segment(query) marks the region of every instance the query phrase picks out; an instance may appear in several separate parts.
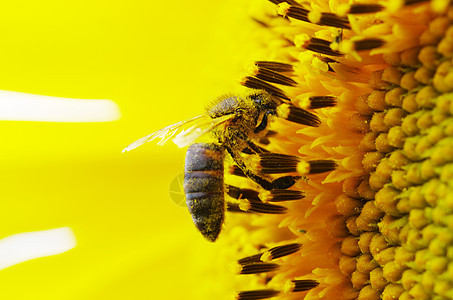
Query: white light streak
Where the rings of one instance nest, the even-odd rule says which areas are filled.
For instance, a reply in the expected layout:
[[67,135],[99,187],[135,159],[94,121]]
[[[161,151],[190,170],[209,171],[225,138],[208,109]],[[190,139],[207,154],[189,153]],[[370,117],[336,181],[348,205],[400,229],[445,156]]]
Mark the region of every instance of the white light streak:
[[118,120],[121,116],[119,107],[116,103],[110,100],[98,99],[79,99],[63,98],[30,94],[0,90],[0,120],[17,121],[32,121],[55,122],[106,122]]
[[68,227],[64,227],[49,230],[21,233],[4,238],[0,240],[0,270],[22,262],[41,257],[50,256],[62,253],[68,251],[76,246],[76,239],[72,230]]

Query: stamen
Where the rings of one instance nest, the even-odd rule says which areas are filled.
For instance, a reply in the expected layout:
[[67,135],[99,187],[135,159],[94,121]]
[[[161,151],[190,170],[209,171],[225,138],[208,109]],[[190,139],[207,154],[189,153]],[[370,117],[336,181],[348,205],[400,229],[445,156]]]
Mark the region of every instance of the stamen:
[[293,0],[268,0],[271,2],[277,5],[281,3],[285,2],[291,5],[299,6],[301,5],[297,2]]
[[[297,243],[294,243],[290,244],[279,246],[272,248],[265,252],[261,258],[262,261],[267,261],[271,260],[285,256],[292,254],[300,250],[302,244]],[[269,255],[266,254],[269,253]]]
[[292,254],[300,250],[302,244],[294,243],[274,247],[262,253],[247,257],[237,260],[240,265],[252,264],[250,263],[266,262],[282,257]]
[[384,9],[384,6],[383,6],[379,4],[360,4],[356,3],[358,4],[352,4],[349,9],[348,14],[362,14],[373,13],[378,12]]
[[279,189],[275,189],[273,190],[261,192],[258,197],[264,202],[280,202],[298,200],[302,199],[305,197],[305,193],[302,191],[295,190]]
[[261,153],[257,155],[261,158],[272,159],[277,159],[294,160],[301,159],[297,156],[296,156],[285,154],[269,152],[267,153]]
[[320,57],[321,61],[325,62],[326,63],[339,63],[339,61],[337,61],[331,58],[327,57]]
[[404,5],[411,5],[420,3],[424,2],[428,2],[430,0],[405,0],[404,3]]
[[276,174],[297,172],[302,175],[315,174],[331,171],[335,169],[338,165],[332,160],[321,160],[303,161],[301,157],[275,153],[261,153],[250,158],[250,164],[264,174]]
[[278,106],[276,110],[278,116],[292,122],[309,126],[318,127],[321,123],[320,119],[315,115],[305,110],[290,104],[285,103]]
[[249,202],[249,204],[246,210],[246,211],[259,213],[272,214],[282,214],[286,213],[287,209],[288,208],[279,205],[269,204],[270,203],[254,202]]
[[289,162],[286,164],[277,165],[265,164],[265,165],[261,167],[261,172],[265,174],[278,174],[285,173],[296,172],[297,166],[297,162]]
[[336,42],[332,43],[331,47],[336,50],[338,50],[342,53],[353,53],[356,51],[362,51],[369,50],[380,47],[386,43],[382,40],[377,38],[365,38],[367,39],[358,40],[352,41],[354,40],[342,40],[340,43]]
[[334,170],[337,166],[337,165],[334,161],[330,160],[314,160],[312,161],[300,161],[300,162],[297,166],[297,172],[302,175],[313,174],[317,174]]
[[279,294],[280,292],[275,290],[269,289],[264,289],[262,290],[243,291],[239,292],[238,293],[236,300],[254,300],[267,299],[275,296]]
[[328,68],[328,72],[331,72],[335,73],[335,71],[334,70],[330,64],[331,63],[338,63],[340,62],[336,61],[329,57],[325,56],[320,56],[319,59],[323,62],[327,64]]
[[334,14],[330,13],[315,12],[311,12],[304,8],[299,5],[290,5],[286,3],[278,3],[279,7],[278,14],[289,17],[303,21],[320,25],[330,26],[345,29],[350,29],[349,20],[345,17],[338,16]]
[[293,86],[297,85],[297,82],[292,79],[277,72],[269,69],[261,68],[257,68],[255,71],[255,75],[256,77],[265,81],[279,84],[287,86]]
[[254,152],[249,148],[243,148],[241,152],[245,154],[252,155],[250,154],[254,154]]
[[292,281],[293,289],[292,287],[292,292],[300,292],[309,290],[319,285],[319,284],[317,281],[313,280],[294,280]]
[[233,186],[229,185],[225,185],[227,193],[229,196],[235,199],[246,199],[250,201],[256,201],[261,202],[260,198],[258,197],[259,193],[259,192],[256,191],[251,189],[243,189]]
[[285,94],[282,90],[262,80],[255,77],[249,76],[248,76],[243,79],[242,85],[254,89],[264,90],[265,91],[272,95],[283,99],[290,100]]
[[259,254],[258,254],[251,256],[246,257],[239,260],[238,261],[239,264],[241,265],[245,265],[253,263],[261,262],[260,257],[261,259],[262,254],[263,253]]
[[240,204],[236,203],[227,202],[227,210],[228,212],[237,213],[251,213],[246,211],[245,211],[241,209]]
[[274,153],[262,153],[257,155],[250,157],[250,164],[261,172],[265,174],[277,174],[284,173],[295,172],[297,167],[298,162],[302,159],[296,156]]
[[279,6],[278,10],[278,14],[279,14],[285,17],[291,17],[302,21],[309,22],[310,22],[308,19],[308,15],[309,11],[308,10],[303,8],[299,5],[291,5],[285,1],[279,1],[279,3],[275,3]]
[[369,50],[380,47],[386,43],[382,40],[377,38],[368,38],[358,41],[354,41],[354,49],[357,51]]
[[321,13],[321,17],[320,21],[316,24],[321,25],[330,26],[345,29],[351,29],[349,22],[349,20],[345,17],[338,16],[334,14],[330,13]]
[[339,56],[343,55],[343,54],[337,51],[331,49],[330,44],[332,43],[329,41],[313,37],[311,37],[307,44],[302,45],[305,49],[322,54],[333,56]]
[[228,168],[228,173],[232,175],[243,177],[247,177],[240,168],[236,165],[233,165]]
[[280,73],[289,72],[293,72],[293,66],[289,64],[277,62],[267,61],[256,61],[255,64],[258,68],[263,68],[267,69]]
[[306,109],[316,109],[328,107],[332,107],[336,105],[336,97],[332,96],[313,96],[309,97],[304,98],[298,103],[301,108]]
[[254,264],[244,265],[241,267],[240,274],[255,274],[269,272],[274,271],[279,268],[279,264],[269,263],[252,263]]

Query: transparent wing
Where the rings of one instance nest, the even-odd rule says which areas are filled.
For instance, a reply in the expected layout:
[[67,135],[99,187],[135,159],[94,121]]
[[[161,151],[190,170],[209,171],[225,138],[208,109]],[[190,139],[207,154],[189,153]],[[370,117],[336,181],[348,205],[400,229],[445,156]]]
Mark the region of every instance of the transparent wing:
[[175,144],[179,147],[184,147],[194,142],[198,138],[210,131],[221,124],[232,118],[235,115],[227,115],[217,118],[212,119],[207,115],[201,115],[188,120],[179,122],[161,129],[150,134],[134,142],[125,148],[123,152],[129,151],[135,149],[143,144],[154,140],[160,137],[160,141],[156,144],[161,145],[165,144],[168,140],[172,139]]
[[198,120],[194,126],[183,126],[188,129],[184,129],[173,138],[173,142],[180,148],[188,145],[194,142],[196,139],[209,132],[214,128],[224,123],[229,120],[235,116],[234,114],[229,114],[213,119],[206,115],[204,115],[202,119]]
[[161,138],[157,145],[164,145],[167,141],[183,131],[185,127],[189,128],[195,126],[196,122],[205,116],[201,115],[191,119],[173,124],[154,132],[144,137],[137,140],[125,148],[123,151],[124,152],[132,150],[140,146],[145,143],[152,141],[158,138]]

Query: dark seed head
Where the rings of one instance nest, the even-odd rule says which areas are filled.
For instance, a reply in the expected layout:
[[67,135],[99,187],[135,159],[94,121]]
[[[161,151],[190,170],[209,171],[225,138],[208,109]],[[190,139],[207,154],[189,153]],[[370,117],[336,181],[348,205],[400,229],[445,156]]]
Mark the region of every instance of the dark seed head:
[[313,280],[293,280],[292,282],[294,285],[292,292],[298,292],[310,290],[310,289],[314,288],[320,284],[317,281]]
[[239,292],[236,299],[241,300],[254,300],[267,299],[275,296],[279,294],[280,292],[275,290],[269,289],[264,289],[260,290],[244,291]]
[[279,73],[292,72],[293,72],[293,66],[289,64],[277,62],[267,61],[256,61],[255,64],[258,68],[263,68],[267,69],[272,70]]
[[278,264],[270,263],[252,263],[254,264],[243,265],[241,268],[240,274],[255,274],[268,272],[275,271],[279,266]]

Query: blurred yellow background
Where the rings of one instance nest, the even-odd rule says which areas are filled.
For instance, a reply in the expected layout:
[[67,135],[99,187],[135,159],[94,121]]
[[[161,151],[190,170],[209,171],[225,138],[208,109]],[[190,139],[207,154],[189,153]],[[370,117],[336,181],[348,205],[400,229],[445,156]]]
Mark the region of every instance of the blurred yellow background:
[[186,209],[176,205],[169,197],[169,186],[172,179],[182,172],[185,151],[170,143],[163,148],[149,144],[129,153],[121,154],[121,150],[131,142],[157,129],[202,113],[204,104],[220,94],[237,89],[240,77],[245,74],[245,64],[260,58],[261,54],[253,50],[261,43],[255,33],[257,26],[250,20],[252,3],[266,0],[246,1],[237,0],[215,1],[110,1],[92,0],[40,1],[2,1],[0,5],[0,89],[35,94],[84,99],[110,99],[119,105],[122,115],[119,121],[101,123],[65,123],[0,121],[2,148],[0,157],[1,207],[1,238],[18,233],[69,226],[74,232],[78,243],[75,248],[63,254],[31,260],[0,271],[0,299],[9,300],[28,299],[201,299],[197,290],[207,276],[213,282],[218,274],[206,274],[199,266],[200,258],[205,265],[215,264],[218,246],[206,242],[196,230]]

